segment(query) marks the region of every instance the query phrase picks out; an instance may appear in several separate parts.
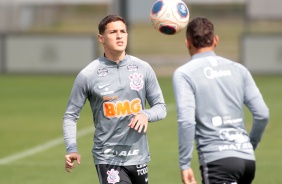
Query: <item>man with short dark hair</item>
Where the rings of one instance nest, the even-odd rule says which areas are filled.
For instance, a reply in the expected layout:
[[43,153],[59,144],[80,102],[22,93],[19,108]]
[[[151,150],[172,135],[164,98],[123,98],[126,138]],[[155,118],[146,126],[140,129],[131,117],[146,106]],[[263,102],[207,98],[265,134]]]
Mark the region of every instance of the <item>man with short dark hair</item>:
[[[192,57],[190,61],[177,69],[173,75],[173,83],[178,115],[179,157],[182,178],[183,184],[192,184],[196,183],[191,165],[194,138],[196,141],[196,146],[198,153],[203,184],[250,184],[253,180],[255,176],[255,156],[254,151],[260,141],[269,119],[269,111],[257,86],[250,73],[244,66],[240,64],[219,56],[215,54],[214,50],[218,43],[218,36],[214,34],[214,27],[211,21],[203,17],[197,17],[189,22],[186,33],[186,45],[190,54]],[[246,105],[253,115],[253,122],[250,134],[246,131],[244,116],[244,105]]]
[[[94,161],[99,178],[100,184],[148,184],[148,169],[147,164],[150,160],[149,146],[146,132],[148,127],[148,122],[154,122],[165,118],[166,114],[166,107],[161,89],[156,76],[150,65],[146,62],[133,56],[129,55],[125,52],[128,36],[125,20],[121,17],[116,15],[110,15],[102,19],[98,27],[99,32],[98,37],[98,41],[103,45],[104,51],[104,55],[92,62],[79,73],[74,83],[64,116],[63,128],[67,154],[65,156],[65,169],[70,173],[75,166],[74,161],[80,162],[80,156],[78,152],[76,138],[76,124],[81,110],[87,100],[89,101],[93,115],[95,129],[94,136],[94,145],[92,150]],[[150,107],[146,109],[146,101]]]

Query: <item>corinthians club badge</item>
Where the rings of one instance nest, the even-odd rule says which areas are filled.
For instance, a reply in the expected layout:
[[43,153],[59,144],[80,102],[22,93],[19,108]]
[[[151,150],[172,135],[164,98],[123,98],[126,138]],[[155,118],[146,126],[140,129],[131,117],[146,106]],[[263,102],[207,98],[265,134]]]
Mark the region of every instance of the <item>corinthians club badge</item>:
[[143,88],[144,84],[143,80],[143,76],[140,72],[140,74],[134,73],[134,74],[129,76],[129,79],[131,79],[130,86],[132,90],[136,90],[138,91]]

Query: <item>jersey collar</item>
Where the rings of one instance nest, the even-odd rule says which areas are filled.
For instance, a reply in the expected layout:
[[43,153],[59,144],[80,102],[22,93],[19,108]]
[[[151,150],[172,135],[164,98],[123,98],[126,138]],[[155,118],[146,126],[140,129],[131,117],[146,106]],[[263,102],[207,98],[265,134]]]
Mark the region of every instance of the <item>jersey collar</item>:
[[119,62],[119,64],[115,63],[117,62],[115,62],[106,58],[105,55],[105,54],[101,57],[100,58],[101,62],[102,62],[106,65],[113,66],[117,66],[117,64],[119,67],[121,66],[125,66],[128,61],[130,57],[127,53],[124,58],[124,59]]
[[195,59],[205,57],[212,56],[216,56],[215,52],[213,51],[206,51],[208,52],[204,52],[198,53],[192,56],[192,59]]

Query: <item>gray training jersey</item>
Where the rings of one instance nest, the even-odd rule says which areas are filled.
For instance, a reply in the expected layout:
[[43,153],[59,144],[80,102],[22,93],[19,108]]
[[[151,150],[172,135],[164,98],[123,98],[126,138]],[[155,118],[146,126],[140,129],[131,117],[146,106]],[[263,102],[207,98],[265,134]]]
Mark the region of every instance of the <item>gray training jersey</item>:
[[[150,160],[147,136],[143,131],[139,133],[135,130],[127,126],[134,115],[142,112],[147,115],[149,122],[153,122],[165,118],[166,114],[166,108],[162,92],[158,83],[155,73],[149,64],[133,56],[126,55],[124,59],[117,64],[103,57],[98,58],[92,62],[79,73],[74,83],[72,91],[69,99],[64,117],[63,130],[67,153],[77,152],[76,135],[76,123],[79,117],[80,111],[88,98],[92,110],[95,129],[94,136],[94,145],[92,150],[95,164],[130,165],[144,164]],[[146,99],[150,107],[145,109],[146,105]]]
[[[194,136],[196,140],[196,146],[199,157],[199,161],[201,165],[223,158],[230,157],[237,157],[251,160],[255,160],[254,151],[260,140],[269,118],[269,111],[263,99],[261,94],[248,70],[244,66],[240,64],[215,55],[215,53],[210,51],[193,55],[191,61],[180,67],[176,70],[173,76],[173,82],[178,114],[179,153],[179,160],[181,169],[189,169],[192,156]],[[246,132],[244,117],[244,103],[253,114],[253,123],[250,135]]]

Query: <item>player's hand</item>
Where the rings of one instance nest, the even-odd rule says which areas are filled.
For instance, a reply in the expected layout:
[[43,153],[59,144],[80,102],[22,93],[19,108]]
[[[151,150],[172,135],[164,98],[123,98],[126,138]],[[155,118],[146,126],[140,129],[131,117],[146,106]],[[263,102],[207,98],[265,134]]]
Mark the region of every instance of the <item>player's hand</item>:
[[145,114],[141,113],[138,114],[133,117],[128,125],[129,127],[133,128],[140,133],[141,133],[141,132],[143,128],[143,132],[146,132],[147,131],[148,123],[148,118]]
[[190,168],[189,169],[183,170],[181,172],[182,180],[183,184],[197,184],[197,183],[194,176],[193,170]]
[[65,155],[65,170],[68,172],[72,172],[72,169],[75,168],[75,162],[74,164],[75,159],[76,161],[79,166],[81,157],[78,153],[73,152],[75,153],[72,153]]

